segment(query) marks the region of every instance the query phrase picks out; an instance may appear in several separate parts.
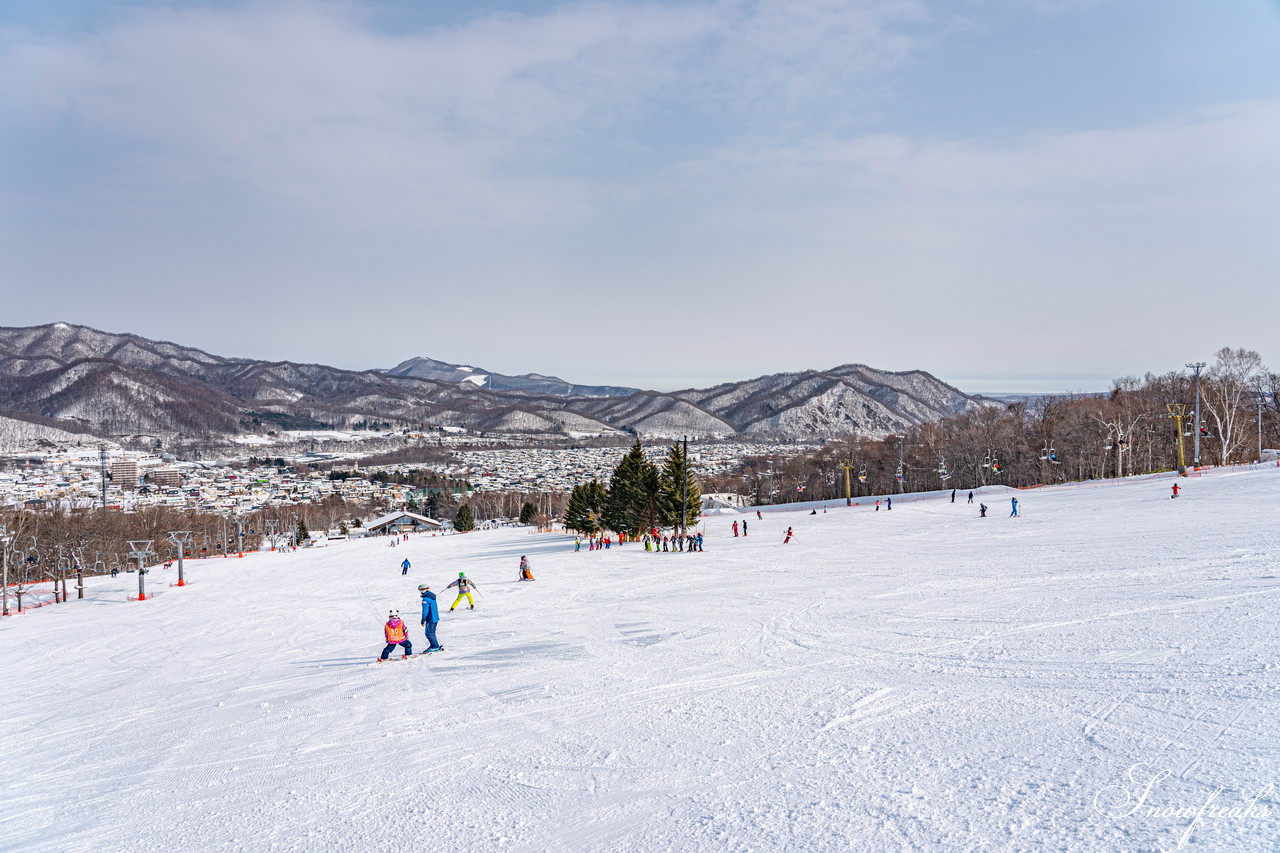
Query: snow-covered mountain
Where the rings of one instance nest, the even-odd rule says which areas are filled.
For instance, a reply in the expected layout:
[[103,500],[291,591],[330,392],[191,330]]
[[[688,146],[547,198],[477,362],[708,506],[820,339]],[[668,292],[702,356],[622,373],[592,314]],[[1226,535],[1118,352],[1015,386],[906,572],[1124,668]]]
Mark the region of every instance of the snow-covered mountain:
[[452,364],[425,357],[419,356],[407,360],[385,371],[389,375],[412,377],[456,384],[470,384],[491,390],[518,391],[541,395],[601,397],[624,396],[635,393],[640,389],[617,386],[595,386],[574,384],[557,377],[531,373],[515,376],[498,373],[471,366]]
[[629,433],[644,436],[762,436],[791,440],[852,434],[884,435],[985,404],[922,371],[894,373],[859,365],[774,375],[702,389],[665,393],[610,386],[583,386],[532,373],[514,377],[417,357],[389,370],[352,371],[321,365],[221,357],[177,344],[59,323],[30,328],[0,328],[0,408],[44,418],[50,427],[107,435],[227,436],[268,423],[281,427],[349,426],[364,420],[409,427],[439,425],[512,435]]

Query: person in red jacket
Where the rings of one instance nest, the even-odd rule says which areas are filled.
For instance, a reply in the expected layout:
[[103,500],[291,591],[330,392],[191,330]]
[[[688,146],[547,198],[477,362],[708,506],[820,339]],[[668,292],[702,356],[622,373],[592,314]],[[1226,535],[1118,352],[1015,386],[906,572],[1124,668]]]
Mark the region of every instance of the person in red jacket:
[[403,647],[402,660],[412,656],[411,642],[408,637],[406,628],[399,616],[398,611],[391,609],[384,631],[387,644],[381,654],[379,662],[386,661],[397,644]]

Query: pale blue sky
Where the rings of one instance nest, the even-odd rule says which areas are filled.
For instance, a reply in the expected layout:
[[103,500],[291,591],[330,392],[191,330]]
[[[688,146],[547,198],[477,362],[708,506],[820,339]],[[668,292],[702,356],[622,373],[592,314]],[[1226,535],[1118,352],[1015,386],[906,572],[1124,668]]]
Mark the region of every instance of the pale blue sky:
[[59,320],[165,338],[224,354],[376,368],[419,354],[501,370],[668,389],[856,361],[891,369],[923,368],[970,390],[1081,390],[1084,379],[1174,369],[1226,345],[1254,347],[1273,363],[1280,302],[1280,12],[1274,2],[1179,0],[908,0],[664,3],[406,2],[132,3],[7,1],[0,9],[0,325],[28,325]]

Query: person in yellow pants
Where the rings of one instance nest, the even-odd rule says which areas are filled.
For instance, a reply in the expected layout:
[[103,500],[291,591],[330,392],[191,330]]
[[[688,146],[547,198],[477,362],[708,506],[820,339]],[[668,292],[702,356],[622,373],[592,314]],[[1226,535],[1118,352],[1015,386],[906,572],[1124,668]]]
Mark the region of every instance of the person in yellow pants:
[[457,580],[449,584],[447,588],[457,587],[459,591],[457,597],[450,608],[452,612],[465,598],[469,605],[469,609],[475,609],[474,602],[471,592],[472,589],[478,589],[477,585],[472,581],[466,577],[464,572],[460,572]]

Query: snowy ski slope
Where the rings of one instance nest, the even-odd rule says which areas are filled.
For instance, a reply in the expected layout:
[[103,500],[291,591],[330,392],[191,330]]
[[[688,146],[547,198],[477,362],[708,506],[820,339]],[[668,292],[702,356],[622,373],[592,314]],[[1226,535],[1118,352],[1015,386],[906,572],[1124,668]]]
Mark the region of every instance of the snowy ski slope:
[[[129,604],[136,576],[98,580],[85,599],[0,620],[0,849],[32,851],[835,851],[858,850],[1269,851],[1280,849],[1280,663],[1279,469],[1221,471],[1183,482],[1183,497],[1170,501],[1168,477],[1018,492],[1024,517],[1010,519],[1007,490],[979,493],[993,510],[985,520],[959,496],[896,501],[892,511],[842,507],[749,515],[749,538],[730,537],[731,516],[706,520],[706,553],[644,553],[638,545],[573,554],[570,539],[511,530],[415,539],[393,550],[385,541],[353,541],[311,551],[189,563],[189,588],[166,588],[172,571],[149,574],[154,600]],[[405,613],[419,650],[416,585],[427,580],[439,594],[461,569],[481,585],[476,611],[445,614],[439,630],[446,653],[374,666],[387,609]],[[537,583],[515,583],[519,555],[530,555]]]

